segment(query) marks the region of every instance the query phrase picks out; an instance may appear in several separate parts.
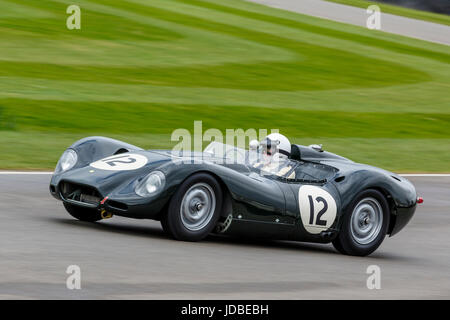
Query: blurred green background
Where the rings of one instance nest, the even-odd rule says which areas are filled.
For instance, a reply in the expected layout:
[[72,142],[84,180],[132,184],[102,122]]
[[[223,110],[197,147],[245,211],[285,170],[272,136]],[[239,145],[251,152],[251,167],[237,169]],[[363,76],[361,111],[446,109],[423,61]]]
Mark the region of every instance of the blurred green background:
[[81,30],[68,30],[66,9],[73,1],[0,0],[0,169],[52,169],[65,148],[80,138],[90,135],[103,135],[121,139],[145,148],[171,148],[170,133],[177,128],[193,129],[193,120],[203,120],[203,129],[250,128],[277,128],[294,142],[303,144],[322,143],[326,149],[358,161],[400,172],[450,172],[450,52],[449,47],[274,9],[238,0],[221,1],[173,0],[105,0],[75,1],[81,8]]

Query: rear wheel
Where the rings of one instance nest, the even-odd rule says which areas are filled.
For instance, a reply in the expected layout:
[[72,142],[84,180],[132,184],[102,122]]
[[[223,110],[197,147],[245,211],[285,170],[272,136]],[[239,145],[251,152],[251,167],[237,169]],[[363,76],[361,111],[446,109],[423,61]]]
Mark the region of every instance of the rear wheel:
[[200,173],[192,176],[182,183],[172,198],[169,205],[167,214],[163,215],[161,223],[164,231],[168,233],[174,238],[178,240],[191,241],[198,241],[206,237],[212,231],[216,224],[220,215],[220,210],[222,206],[222,193],[220,185],[210,174]]
[[63,203],[65,208],[70,215],[77,219],[81,221],[91,222],[95,222],[101,220],[102,218],[100,213],[99,211],[95,209],[85,208],[77,206],[67,203]]
[[360,193],[355,199],[349,207],[349,211],[345,214],[341,230],[338,236],[333,242],[334,247],[340,252],[348,255],[365,256],[370,254],[376,250],[381,244],[384,239],[388,229],[390,216],[389,211],[389,207],[386,199],[383,194],[376,190],[367,190]]

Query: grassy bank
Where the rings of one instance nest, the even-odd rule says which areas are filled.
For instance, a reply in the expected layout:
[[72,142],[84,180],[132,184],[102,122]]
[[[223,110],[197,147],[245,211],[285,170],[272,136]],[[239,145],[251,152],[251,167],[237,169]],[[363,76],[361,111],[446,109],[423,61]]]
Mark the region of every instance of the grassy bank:
[[177,0],[81,1],[82,30],[69,30],[65,27],[66,9],[71,2],[63,0],[21,1],[0,0],[0,34],[0,148],[7,151],[0,156],[0,169],[52,169],[64,148],[79,138],[92,134],[116,137],[149,149],[171,147],[170,134],[176,128],[192,129],[194,120],[202,120],[204,129],[217,128],[223,131],[228,128],[276,128],[298,143],[324,143],[327,149],[359,161],[397,171],[450,172],[450,53],[448,47],[319,19],[236,0],[222,1]]

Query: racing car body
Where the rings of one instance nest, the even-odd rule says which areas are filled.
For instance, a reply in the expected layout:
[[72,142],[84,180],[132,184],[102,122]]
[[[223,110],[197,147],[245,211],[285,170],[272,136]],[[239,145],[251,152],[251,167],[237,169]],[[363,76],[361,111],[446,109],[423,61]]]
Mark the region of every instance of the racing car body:
[[200,240],[212,232],[240,236],[254,236],[277,239],[326,243],[332,242],[340,252],[353,255],[367,255],[374,251],[381,243],[386,235],[396,235],[408,222],[416,210],[417,196],[414,186],[406,179],[396,174],[371,166],[358,163],[315,147],[292,145],[292,154],[284,165],[286,174],[281,175],[271,172],[265,172],[253,164],[259,160],[249,151],[214,142],[202,152],[175,152],[167,150],[147,150],[119,141],[102,137],[89,137],[74,143],[63,155],[51,180],[50,191],[55,198],[62,200],[68,212],[78,219],[93,222],[116,215],[131,218],[160,220],[165,231],[175,239],[193,241]]

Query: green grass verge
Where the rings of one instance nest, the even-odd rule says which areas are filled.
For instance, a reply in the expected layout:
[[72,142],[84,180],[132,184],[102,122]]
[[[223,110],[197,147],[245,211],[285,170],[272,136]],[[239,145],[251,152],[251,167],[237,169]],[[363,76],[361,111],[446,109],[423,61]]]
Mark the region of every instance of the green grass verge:
[[89,135],[111,136],[147,148],[170,148],[170,133],[177,128],[193,129],[193,120],[203,120],[203,129],[278,129],[297,143],[323,143],[327,149],[359,161],[397,171],[450,172],[450,50],[445,46],[383,33],[239,1],[199,0],[113,0],[78,1],[82,11],[82,30],[65,29],[66,7],[73,2],[65,0],[20,1],[0,0],[0,5],[8,9],[0,12],[0,147],[4,152],[0,159],[1,169],[52,169],[64,149],[76,140]]
[[374,4],[379,6],[382,13],[388,13],[405,17],[422,20],[437,23],[446,25],[450,25],[450,16],[447,15],[407,8],[395,5],[382,3],[374,1],[360,0],[325,0],[328,1],[362,8],[366,8],[369,6]]
[[[403,139],[381,138],[352,138],[305,137],[301,138],[293,138],[291,142],[308,145],[321,142],[326,150],[340,154],[358,162],[378,166],[402,173],[415,172],[449,172],[448,167],[450,152],[437,152],[441,149],[448,149],[450,145],[450,139]],[[53,170],[59,157],[64,149],[75,141],[89,135],[95,135],[99,132],[73,133],[49,132],[32,132],[3,132],[0,146],[3,150],[7,149],[0,159],[0,165],[2,169],[11,170],[17,169],[28,170]],[[111,138],[120,139],[145,148],[165,149],[173,147],[176,142],[170,142],[170,135],[158,134],[141,134],[137,135],[127,134],[107,134]],[[426,164],[424,160],[424,154],[427,158]]]

